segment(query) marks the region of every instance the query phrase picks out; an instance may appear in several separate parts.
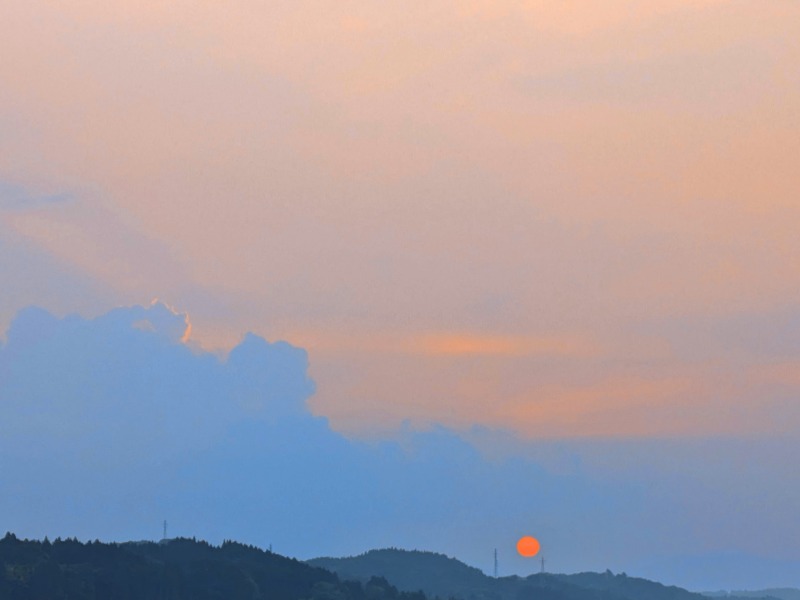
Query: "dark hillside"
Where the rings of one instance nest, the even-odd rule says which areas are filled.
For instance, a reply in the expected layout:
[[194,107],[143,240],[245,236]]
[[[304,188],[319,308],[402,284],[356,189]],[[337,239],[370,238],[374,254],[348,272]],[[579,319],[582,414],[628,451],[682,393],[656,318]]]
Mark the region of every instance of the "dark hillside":
[[373,578],[364,583],[343,582],[333,573],[298,561],[242,544],[227,542],[218,547],[196,540],[178,539],[155,543],[151,542],[112,544],[96,542],[82,543],[76,540],[37,541],[21,540],[9,533],[0,542],[0,600],[244,600],[426,600],[421,594],[400,593],[385,580]]
[[370,551],[359,556],[346,558],[317,558],[307,562],[311,565],[324,568],[337,573],[343,579],[365,580],[372,576],[381,576],[402,590],[424,590],[427,595],[445,598],[455,596],[460,598],[481,597],[491,598],[497,594],[490,590],[494,582],[478,569],[467,565],[445,555],[431,552],[383,549]]
[[703,596],[676,586],[668,586],[642,578],[630,577],[623,573],[615,575],[608,571],[604,573],[587,572],[569,575],[556,575],[552,576],[563,581],[582,588],[612,593],[633,600],[640,598],[646,598],[650,600],[698,600]]
[[388,549],[371,551],[355,557],[313,559],[308,563],[336,572],[340,577],[361,580],[375,575],[384,577],[401,590],[421,590],[429,596],[452,597],[463,600],[539,600],[546,598],[565,600],[709,600],[701,595],[679,588],[621,574],[603,573],[583,573],[571,575],[539,574],[524,578],[514,576],[497,578],[487,576],[480,570],[466,565],[455,559],[437,553]]

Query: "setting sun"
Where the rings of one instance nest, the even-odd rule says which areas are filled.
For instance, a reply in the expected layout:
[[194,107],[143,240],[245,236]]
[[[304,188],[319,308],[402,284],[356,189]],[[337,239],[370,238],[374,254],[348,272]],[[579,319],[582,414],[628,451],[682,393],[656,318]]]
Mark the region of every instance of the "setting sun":
[[532,557],[539,553],[540,547],[540,543],[536,538],[529,536],[523,536],[517,543],[517,550],[520,555],[524,557]]

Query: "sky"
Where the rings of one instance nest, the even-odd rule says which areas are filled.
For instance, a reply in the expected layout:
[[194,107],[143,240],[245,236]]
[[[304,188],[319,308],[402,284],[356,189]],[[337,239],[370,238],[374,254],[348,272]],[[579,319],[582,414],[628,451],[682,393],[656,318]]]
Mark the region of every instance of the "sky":
[[[800,217],[800,5],[791,0],[562,1],[196,2],[34,0],[0,3],[0,82],[0,413],[3,417],[0,451],[7,528],[22,534],[114,539],[154,536],[166,516],[181,533],[275,545],[297,556],[352,553],[383,545],[437,549],[489,570],[493,547],[512,548],[517,535],[538,534],[553,570],[614,569],[699,588],[800,584],[800,538],[795,507],[800,505],[800,480],[790,464],[800,448],[800,244],[795,225]],[[509,573],[533,568],[508,552]],[[277,516],[254,527],[262,505]]]

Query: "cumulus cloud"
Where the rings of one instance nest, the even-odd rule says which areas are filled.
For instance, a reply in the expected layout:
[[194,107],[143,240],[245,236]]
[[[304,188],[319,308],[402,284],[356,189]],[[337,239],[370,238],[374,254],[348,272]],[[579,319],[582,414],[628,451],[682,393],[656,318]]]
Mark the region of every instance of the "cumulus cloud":
[[3,376],[0,391],[3,437],[9,450],[25,448],[12,440],[37,437],[63,441],[66,450],[79,448],[83,458],[94,461],[120,461],[163,460],[185,455],[215,442],[237,418],[258,418],[275,410],[286,412],[288,402],[300,407],[311,389],[305,352],[284,343],[272,344],[249,334],[224,362],[185,343],[191,327],[187,315],[178,313],[160,301],[147,306],[121,307],[92,320],[73,315],[60,319],[40,308],[30,307],[21,311],[11,324],[0,359]]
[[[554,511],[569,504],[584,506],[599,494],[597,486],[579,477],[561,482],[533,463],[509,463],[498,470],[457,434],[442,428],[419,434],[407,429],[399,441],[370,444],[349,440],[330,429],[326,420],[308,413],[305,402],[313,392],[306,352],[285,342],[271,343],[251,332],[223,360],[186,342],[189,318],[158,302],[151,305],[118,308],[91,320],[72,315],[59,319],[41,308],[25,308],[14,319],[0,353],[0,451],[6,484],[17,493],[3,496],[0,504],[12,523],[37,535],[71,533],[89,536],[142,537],[165,516],[179,523],[179,532],[213,538],[236,537],[264,545],[273,542],[287,552],[306,555],[359,551],[375,545],[418,545],[442,549],[465,537],[494,538],[499,527],[510,540],[523,523],[530,523],[532,506]],[[481,520],[499,491],[504,501],[504,524]]]

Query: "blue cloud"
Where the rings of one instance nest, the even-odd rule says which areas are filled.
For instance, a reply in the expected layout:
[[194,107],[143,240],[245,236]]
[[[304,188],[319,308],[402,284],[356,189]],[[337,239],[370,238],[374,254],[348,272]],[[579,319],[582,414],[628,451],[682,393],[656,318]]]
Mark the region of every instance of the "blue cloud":
[[531,524],[533,514],[594,501],[599,488],[579,477],[557,478],[529,461],[509,461],[500,467],[491,464],[457,434],[441,428],[425,433],[406,432],[401,441],[370,444],[349,440],[330,429],[326,420],[309,414],[305,402],[313,392],[306,352],[285,342],[270,343],[255,334],[246,335],[224,360],[181,342],[188,326],[188,318],[159,303],[118,309],[94,319],[70,316],[60,319],[39,308],[26,308],[15,317],[0,356],[0,448],[6,484],[14,486],[18,494],[0,498],[0,508],[21,526],[42,535],[66,533],[124,538],[142,536],[165,516],[181,521],[182,533],[214,538],[235,537],[263,545],[273,542],[287,552],[302,555],[359,551],[375,545],[415,545],[442,548],[469,530],[476,539],[498,536],[498,522],[483,519],[493,502],[502,501],[505,535],[513,537],[522,523]]

